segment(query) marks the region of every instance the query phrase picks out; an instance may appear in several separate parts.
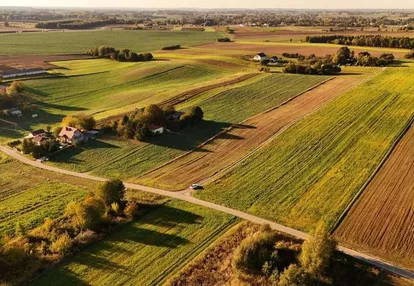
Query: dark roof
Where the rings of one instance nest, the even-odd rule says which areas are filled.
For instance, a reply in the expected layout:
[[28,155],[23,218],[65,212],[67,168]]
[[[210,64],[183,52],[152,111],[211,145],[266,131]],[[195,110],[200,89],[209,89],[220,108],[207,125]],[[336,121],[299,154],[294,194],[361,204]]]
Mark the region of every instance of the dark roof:
[[42,71],[46,72],[46,70],[42,68],[33,68],[31,69],[18,69],[3,71],[2,74],[4,75],[8,75],[20,73],[25,73],[38,71]]
[[277,61],[278,57],[277,56],[273,56],[269,59],[276,59]]
[[38,129],[40,130],[35,130],[30,133],[34,136],[35,136],[46,133],[44,129]]
[[262,52],[257,54],[258,55],[261,57],[266,57],[266,54]]

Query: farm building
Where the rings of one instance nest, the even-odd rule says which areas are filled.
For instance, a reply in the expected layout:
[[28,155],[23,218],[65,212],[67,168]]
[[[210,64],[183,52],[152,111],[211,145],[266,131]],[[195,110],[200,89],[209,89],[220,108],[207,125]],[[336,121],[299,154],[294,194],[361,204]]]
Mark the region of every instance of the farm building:
[[25,137],[26,138],[33,138],[40,135],[44,134],[47,132],[43,129],[37,129],[39,130],[35,130],[29,133],[30,134]]
[[276,56],[274,56],[270,58],[269,61],[269,62],[274,64],[277,63],[278,63],[278,57]]
[[7,110],[6,109],[6,113],[13,116],[18,116],[18,117],[22,116],[22,111],[17,108],[12,108]]
[[253,61],[263,61],[267,59],[267,55],[266,54],[262,52],[263,53],[259,53],[256,55],[255,56],[253,59],[255,60]]
[[32,138],[32,142],[38,146],[40,146],[42,143],[43,142],[53,139],[54,139],[53,136],[48,135],[50,134],[44,133],[42,134],[37,135],[33,137]]
[[78,129],[73,127],[65,126],[65,128],[64,126],[59,134],[60,141],[65,143],[76,144],[85,141],[85,135]]
[[148,128],[152,134],[160,134],[164,133],[164,127],[156,125],[151,124],[147,126],[149,127]]
[[3,71],[0,75],[3,79],[7,79],[12,78],[26,76],[41,74],[47,73],[46,72],[46,70],[42,68],[36,68],[32,69],[23,69],[19,70],[17,69],[13,70]]

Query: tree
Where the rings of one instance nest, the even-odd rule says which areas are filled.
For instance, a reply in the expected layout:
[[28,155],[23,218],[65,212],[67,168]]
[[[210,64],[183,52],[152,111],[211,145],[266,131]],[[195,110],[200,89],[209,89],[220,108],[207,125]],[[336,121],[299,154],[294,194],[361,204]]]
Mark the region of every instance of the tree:
[[69,233],[65,233],[61,235],[51,244],[50,249],[52,252],[57,253],[61,255],[64,255],[68,253],[72,246],[72,240],[68,234]]
[[4,23],[4,27],[10,27],[10,25],[8,21],[5,21]]
[[314,233],[303,243],[302,247],[302,251],[300,257],[300,261],[302,266],[306,271],[312,275],[316,276],[321,275],[324,271],[330,264],[331,257],[336,247],[336,243],[334,239],[330,236],[325,225],[321,223],[316,229]]
[[335,64],[342,65],[346,65],[352,58],[350,49],[347,47],[341,47],[333,57],[333,63]]
[[33,149],[33,145],[34,145],[31,139],[27,138],[24,138],[22,144],[22,150],[23,154],[29,154],[31,153]]
[[115,202],[119,203],[123,200],[125,193],[125,187],[122,181],[118,179],[113,179],[115,180],[110,180],[105,182],[99,186],[99,187],[96,191],[96,197],[103,201],[105,205],[109,207],[113,202]]
[[78,115],[80,116],[77,116],[77,127],[84,130],[90,130],[94,128],[96,124],[96,122],[93,116],[82,115]]
[[204,116],[204,112],[202,110],[199,106],[194,106],[196,107],[192,107],[190,111],[190,115],[193,121],[194,122],[198,122],[202,120]]
[[148,106],[144,109],[143,113],[138,116],[138,120],[142,122],[143,123],[150,124],[165,125],[166,121],[166,117],[163,110],[157,105],[153,104]]
[[280,286],[307,286],[316,285],[313,281],[311,277],[306,272],[303,268],[301,268],[294,264],[291,264],[280,276],[277,285]]
[[65,126],[76,127],[78,124],[77,118],[73,116],[66,116],[66,117],[62,119],[62,125]]
[[103,221],[103,216],[105,212],[105,207],[103,202],[93,197],[90,197],[81,202],[73,202],[69,203],[64,214],[71,219],[73,226],[82,229],[87,229],[96,230]]

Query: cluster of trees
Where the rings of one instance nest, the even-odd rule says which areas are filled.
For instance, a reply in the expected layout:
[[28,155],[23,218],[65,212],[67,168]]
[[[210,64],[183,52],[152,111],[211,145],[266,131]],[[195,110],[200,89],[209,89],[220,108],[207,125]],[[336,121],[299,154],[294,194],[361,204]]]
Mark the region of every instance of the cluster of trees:
[[231,39],[228,37],[221,37],[220,39],[219,37],[217,41],[220,42],[231,42]]
[[122,62],[133,62],[150,61],[153,59],[153,55],[150,53],[136,54],[138,53],[133,52],[129,49],[117,50],[115,48],[108,46],[100,46],[91,49],[87,51],[87,55],[92,56],[103,58],[106,58]]
[[393,54],[384,53],[378,58],[370,55],[370,53],[366,52],[360,52],[356,58],[354,59],[355,65],[360,66],[385,66],[390,64],[394,62],[394,58]]
[[320,75],[331,75],[336,74],[341,72],[341,68],[339,66],[332,64],[328,63],[324,64],[322,62],[318,62],[318,63],[313,65],[298,63],[289,63],[285,68],[284,66],[283,72],[288,73],[299,74]]
[[201,108],[197,106],[189,109],[187,112],[180,114],[179,120],[168,120],[176,111],[174,107],[169,105],[161,107],[157,105],[153,104],[144,108],[136,110],[136,111],[129,115],[124,115],[122,119],[115,121],[109,126],[103,127],[104,131],[111,131],[116,133],[120,137],[142,141],[146,138],[153,135],[148,128],[149,125],[156,125],[175,131],[197,123],[203,120],[204,114]]
[[53,138],[48,139],[40,142],[39,145],[33,142],[34,141],[30,138],[24,138],[22,143],[21,145],[21,149],[24,154],[30,154],[34,157],[32,158],[38,159],[44,156],[48,156],[53,153],[59,150],[59,143]]
[[163,46],[162,50],[174,50],[181,49],[181,45],[172,45],[164,47]]
[[234,253],[232,263],[233,268],[241,278],[247,280],[260,281],[260,285],[294,286],[311,285],[318,285],[326,280],[327,272],[330,266],[331,258],[336,247],[336,243],[329,235],[325,227],[320,225],[310,238],[302,244],[301,251],[292,244],[278,242],[278,237],[276,233],[271,230],[269,226],[263,226],[258,232],[242,241]]
[[9,285],[25,284],[31,277],[51,264],[59,261],[68,254],[75,252],[89,244],[103,237],[106,229],[112,225],[133,220],[139,215],[138,203],[134,201],[125,201],[125,185],[120,180],[111,180],[102,184],[93,192],[89,192],[83,200],[70,202],[67,206],[63,217],[55,219],[46,218],[43,224],[29,232],[18,222],[13,237],[6,237],[0,241],[0,269],[1,275],[0,282]]
[[379,47],[399,48],[412,49],[414,48],[414,38],[406,37],[395,37],[376,35],[359,35],[355,36],[333,35],[323,35],[319,36],[306,36],[306,42],[315,43],[328,43],[346,45],[362,46]]
[[404,58],[409,59],[414,59],[414,48],[413,50],[405,55]]
[[130,20],[113,18],[111,19],[98,19],[76,20],[50,21],[44,22],[40,22],[35,25],[36,28],[49,29],[73,29],[77,30],[82,29],[88,29],[105,26],[105,25],[122,24],[135,24],[137,20]]
[[288,58],[297,58],[304,57],[304,56],[298,53],[288,53],[284,52],[286,53],[282,53],[282,56]]
[[[94,129],[96,125],[96,121],[92,115],[78,114],[80,115],[74,115],[66,116],[62,121],[62,126],[66,126],[73,127],[77,128],[81,130],[90,130]],[[59,128],[54,130],[55,135],[60,132]]]
[[22,101],[22,98],[20,94],[24,91],[24,86],[21,82],[17,81],[13,81],[4,91],[2,89],[0,92],[0,109],[3,109],[15,107],[21,105]]

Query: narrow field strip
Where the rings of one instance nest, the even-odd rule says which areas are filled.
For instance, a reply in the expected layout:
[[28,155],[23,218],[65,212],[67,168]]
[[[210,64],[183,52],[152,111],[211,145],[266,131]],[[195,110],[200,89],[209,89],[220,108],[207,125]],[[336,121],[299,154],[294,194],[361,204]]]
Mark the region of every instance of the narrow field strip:
[[414,270],[414,147],[414,127],[412,126],[397,145],[386,162],[363,192],[361,196],[353,206],[335,232],[335,237],[342,243],[351,247],[372,253],[387,260],[397,261],[402,265]]
[[404,127],[414,112],[414,102],[412,68],[388,69],[329,103],[313,114],[305,118],[287,130],[264,148],[220,179],[211,184],[207,185],[206,189],[197,193],[198,197],[235,208],[294,227],[305,230],[310,230],[322,219],[332,225],[379,163],[396,137]]
[[239,125],[235,125],[228,131],[215,138],[194,151],[164,166],[149,173],[136,181],[172,190],[179,190],[187,187],[192,183],[207,179],[222,170],[234,164],[267,141],[273,136],[305,116],[313,112],[337,96],[360,82],[362,78],[350,77],[337,77],[295,98],[284,105],[254,117],[245,121]]

